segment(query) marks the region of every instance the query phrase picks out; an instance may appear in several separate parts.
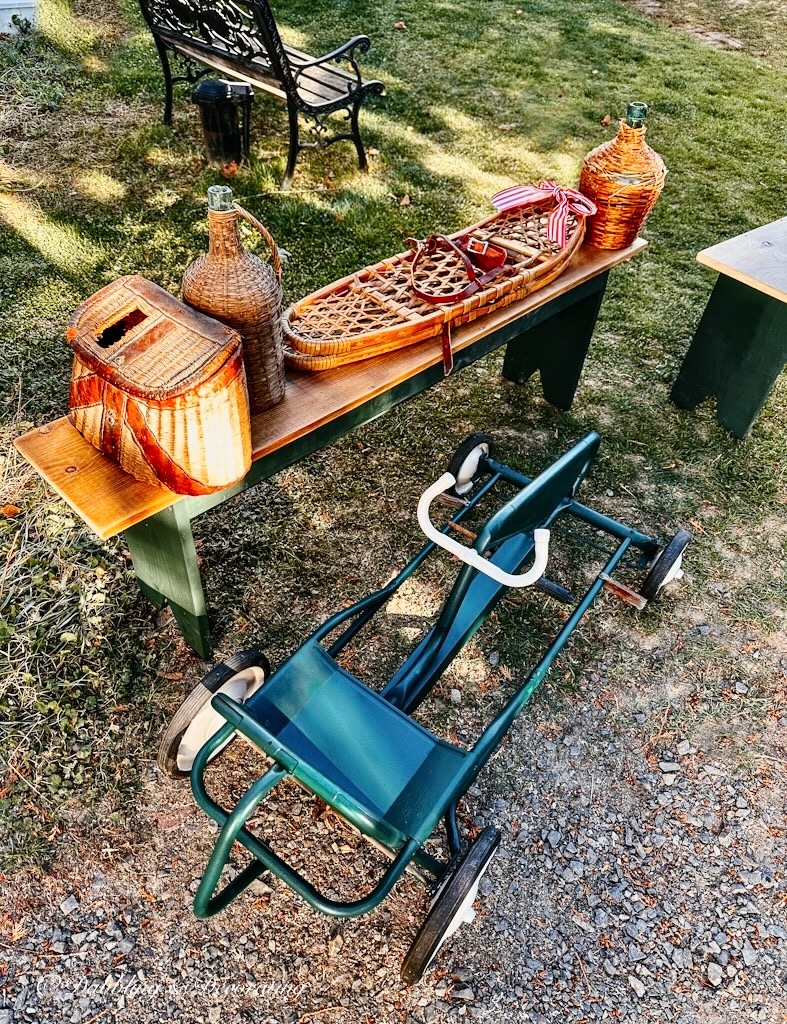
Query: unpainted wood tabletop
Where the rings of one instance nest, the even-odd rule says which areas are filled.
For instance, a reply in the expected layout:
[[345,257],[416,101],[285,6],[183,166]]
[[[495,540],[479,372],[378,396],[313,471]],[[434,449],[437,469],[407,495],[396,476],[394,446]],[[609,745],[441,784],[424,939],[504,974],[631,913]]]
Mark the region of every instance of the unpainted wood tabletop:
[[770,296],[782,302],[787,302],[787,217],[710,247],[700,252],[697,257],[699,262]]

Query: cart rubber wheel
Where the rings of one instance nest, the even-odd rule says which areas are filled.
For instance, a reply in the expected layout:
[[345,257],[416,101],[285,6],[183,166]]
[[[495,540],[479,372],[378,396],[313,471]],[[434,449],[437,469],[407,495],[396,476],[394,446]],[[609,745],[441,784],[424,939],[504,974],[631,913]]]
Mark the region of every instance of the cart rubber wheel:
[[192,691],[172,718],[159,746],[157,760],[160,769],[173,778],[188,778],[195,756],[201,747],[226,721],[213,709],[210,703],[215,693],[222,692],[242,703],[260,687],[271,671],[270,663],[263,653],[254,650],[239,652],[215,666]]
[[489,433],[477,432],[465,439],[457,448],[448,466],[448,471],[456,478],[456,483],[451,491],[458,496],[462,496],[470,491],[479,476],[479,464],[482,459],[492,455],[493,441]]
[[640,588],[640,594],[649,601],[653,600],[666,584],[682,575],[681,565],[683,553],[692,539],[692,534],[686,530],[679,530],[657,556],[650,568]]
[[407,984],[413,984],[419,981],[427,971],[444,942],[455,932],[462,923],[472,921],[475,915],[472,906],[477,894],[479,882],[487,868],[500,842],[500,831],[489,826],[482,831],[450,873],[447,879],[438,889],[426,918],[406,955],[401,968],[401,978]]

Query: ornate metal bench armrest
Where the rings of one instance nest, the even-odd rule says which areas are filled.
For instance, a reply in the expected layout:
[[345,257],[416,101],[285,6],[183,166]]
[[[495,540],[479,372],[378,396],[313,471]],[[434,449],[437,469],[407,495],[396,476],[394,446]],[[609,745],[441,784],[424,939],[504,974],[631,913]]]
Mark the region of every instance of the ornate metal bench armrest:
[[347,59],[352,68],[357,80],[356,88],[361,88],[362,80],[359,68],[356,61],[354,52],[357,47],[364,54],[370,49],[371,43],[369,37],[365,35],[357,35],[341,46],[328,53],[300,64],[293,71],[296,81],[303,72],[309,68],[323,65],[331,61],[336,61],[343,57]]

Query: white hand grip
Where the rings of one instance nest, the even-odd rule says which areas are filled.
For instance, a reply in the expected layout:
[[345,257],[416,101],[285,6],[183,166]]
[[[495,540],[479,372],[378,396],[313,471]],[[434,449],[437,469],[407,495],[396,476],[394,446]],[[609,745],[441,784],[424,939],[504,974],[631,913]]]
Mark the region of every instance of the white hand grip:
[[427,538],[465,562],[499,583],[511,587],[523,587],[532,585],[545,573],[547,563],[550,530],[546,529],[534,529],[535,557],[532,567],[525,573],[516,575],[506,572],[483,557],[475,550],[464,546],[450,537],[437,530],[431,522],[429,514],[431,503],[436,497],[455,484],[455,477],[447,472],[424,492],[419,501],[417,513],[419,525]]

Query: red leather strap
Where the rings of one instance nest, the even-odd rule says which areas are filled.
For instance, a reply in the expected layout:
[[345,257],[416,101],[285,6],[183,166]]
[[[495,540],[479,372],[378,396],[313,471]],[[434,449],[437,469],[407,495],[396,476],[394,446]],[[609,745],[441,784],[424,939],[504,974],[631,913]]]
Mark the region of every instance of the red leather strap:
[[[505,269],[507,254],[502,247],[480,241],[468,236],[459,239],[458,244],[443,235],[431,235],[423,241],[406,239],[414,250],[411,263],[411,285],[413,293],[420,299],[431,304],[448,304],[458,302],[470,297]],[[469,283],[457,292],[447,295],[436,295],[425,292],[417,286],[415,278],[416,269],[423,258],[431,256],[438,250],[451,251],[463,262]],[[451,337],[450,324],[446,321],[442,327],[441,337],[444,372],[446,376],[451,373],[454,363]],[[487,268],[484,273],[478,273],[470,256],[475,256],[483,267]]]
[[441,335],[444,376],[448,376],[452,372],[454,365],[454,361],[450,323],[444,322],[442,326]]
[[[420,299],[431,304],[447,304],[463,300],[471,296],[504,270],[506,254],[502,247],[487,244],[479,255],[484,262],[496,264],[480,275],[471,260],[472,250],[468,253],[462,246],[470,240],[461,237],[457,243],[442,235],[431,235],[423,241],[406,239],[415,251],[411,263],[411,285],[414,294]],[[420,289],[415,282],[415,271],[421,260],[439,250],[452,251],[463,262],[468,278],[467,286],[454,293],[447,295],[434,295]]]
[[480,239],[472,235],[459,238],[458,243],[461,249],[467,253],[474,263],[484,271],[488,272],[504,265],[508,255],[506,249],[494,243]]
[[[481,285],[478,281],[476,271],[469,257],[453,242],[444,236],[438,235],[431,235],[422,242],[412,239],[408,239],[409,243],[414,245],[415,251],[411,265],[411,284],[413,292],[420,300],[435,304],[447,304],[462,300],[470,296],[480,289]],[[422,259],[431,255],[438,250],[453,251],[463,263],[468,277],[468,284],[462,289],[452,294],[446,295],[435,295],[423,291],[416,285],[415,272]]]

